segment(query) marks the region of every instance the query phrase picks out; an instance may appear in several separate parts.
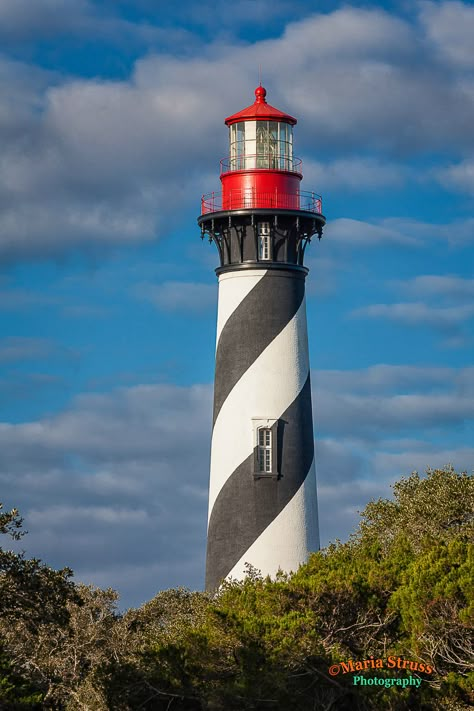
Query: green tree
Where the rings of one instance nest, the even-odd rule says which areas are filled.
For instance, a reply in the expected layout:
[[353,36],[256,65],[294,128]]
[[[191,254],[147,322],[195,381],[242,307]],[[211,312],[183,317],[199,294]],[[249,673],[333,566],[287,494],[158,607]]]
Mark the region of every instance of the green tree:
[[[0,548],[0,707],[7,709],[39,708],[38,704],[44,701],[45,689],[41,682],[41,673],[32,670],[32,659],[35,645],[25,644],[19,649],[18,641],[35,640],[42,631],[54,627],[67,625],[69,614],[67,607],[68,602],[77,598],[74,584],[71,580],[72,572],[69,568],[57,571],[47,566],[37,559],[27,559],[23,552],[16,552]],[[24,534],[22,530],[23,520],[16,509],[5,511],[0,503],[0,533],[18,541]]]
[[[6,620],[19,619],[31,626],[48,623],[66,621],[68,616],[66,605],[67,601],[75,597],[75,589],[72,579],[72,570],[67,568],[57,571],[44,564],[38,559],[27,559],[23,552],[16,552],[0,547],[0,619]],[[16,509],[5,511],[0,503],[0,533],[17,540],[25,533],[21,530],[23,521]]]
[[474,478],[465,472],[459,474],[449,465],[443,469],[428,469],[426,477],[422,477],[415,471],[408,477],[403,477],[393,485],[393,500],[381,499],[369,502],[361,514],[362,519],[358,530],[354,536],[357,541],[377,538],[386,550],[400,534],[406,535],[414,551],[419,551],[432,540],[437,541],[447,541],[460,536],[472,542],[474,531]]

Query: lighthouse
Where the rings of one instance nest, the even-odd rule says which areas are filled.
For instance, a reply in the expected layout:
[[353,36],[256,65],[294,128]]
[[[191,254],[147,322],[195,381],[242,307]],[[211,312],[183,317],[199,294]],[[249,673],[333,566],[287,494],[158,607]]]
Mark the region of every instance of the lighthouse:
[[229,129],[229,155],[221,161],[221,191],[202,196],[199,221],[201,235],[216,245],[219,257],[218,278],[218,305],[206,571],[206,590],[216,590],[225,578],[243,579],[248,564],[273,577],[279,570],[295,571],[319,545],[313,428],[304,280],[309,272],[304,263],[305,251],[314,234],[320,239],[325,222],[320,195],[301,190],[302,162],[293,155],[293,130],[297,120],[267,103],[265,87],[258,86],[253,104],[224,120]]

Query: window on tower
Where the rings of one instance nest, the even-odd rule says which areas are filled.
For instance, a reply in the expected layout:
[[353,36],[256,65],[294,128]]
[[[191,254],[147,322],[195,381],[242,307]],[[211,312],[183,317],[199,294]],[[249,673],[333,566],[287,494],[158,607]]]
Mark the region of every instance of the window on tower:
[[263,417],[252,417],[254,450],[253,473],[255,479],[266,478],[279,478],[279,473],[278,450],[277,443],[279,435],[279,419]]
[[270,223],[266,222],[258,223],[258,258],[261,260],[271,260],[270,249]]

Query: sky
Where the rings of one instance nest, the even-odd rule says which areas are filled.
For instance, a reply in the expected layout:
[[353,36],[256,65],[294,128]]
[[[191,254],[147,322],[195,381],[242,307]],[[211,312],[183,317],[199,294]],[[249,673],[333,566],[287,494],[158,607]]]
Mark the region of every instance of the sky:
[[217,300],[216,247],[201,239],[197,222],[201,194],[219,189],[219,160],[227,155],[225,117],[253,103],[260,70],[269,103],[299,119],[294,132],[295,154],[303,159],[303,189],[321,193],[327,222],[324,238],[307,249],[307,302],[321,535],[322,543],[347,538],[368,500],[391,495],[390,485],[400,477],[449,464],[470,472],[474,467],[474,216],[474,5],[457,1],[354,3],[260,0],[167,3],[145,0],[0,0],[0,499],[6,508],[19,507],[28,532],[20,547],[55,567],[72,566],[78,581],[118,590],[122,608],[139,605],[168,586],[203,589]]

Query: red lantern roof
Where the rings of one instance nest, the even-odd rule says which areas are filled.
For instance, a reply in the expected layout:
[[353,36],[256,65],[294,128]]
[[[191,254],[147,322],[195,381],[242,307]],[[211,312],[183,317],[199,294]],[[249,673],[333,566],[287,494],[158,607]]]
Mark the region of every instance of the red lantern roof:
[[225,124],[230,125],[240,121],[251,120],[270,120],[283,122],[295,125],[298,121],[293,117],[284,113],[268,104],[266,101],[266,89],[260,85],[255,91],[256,100],[252,105],[230,116],[225,119]]

